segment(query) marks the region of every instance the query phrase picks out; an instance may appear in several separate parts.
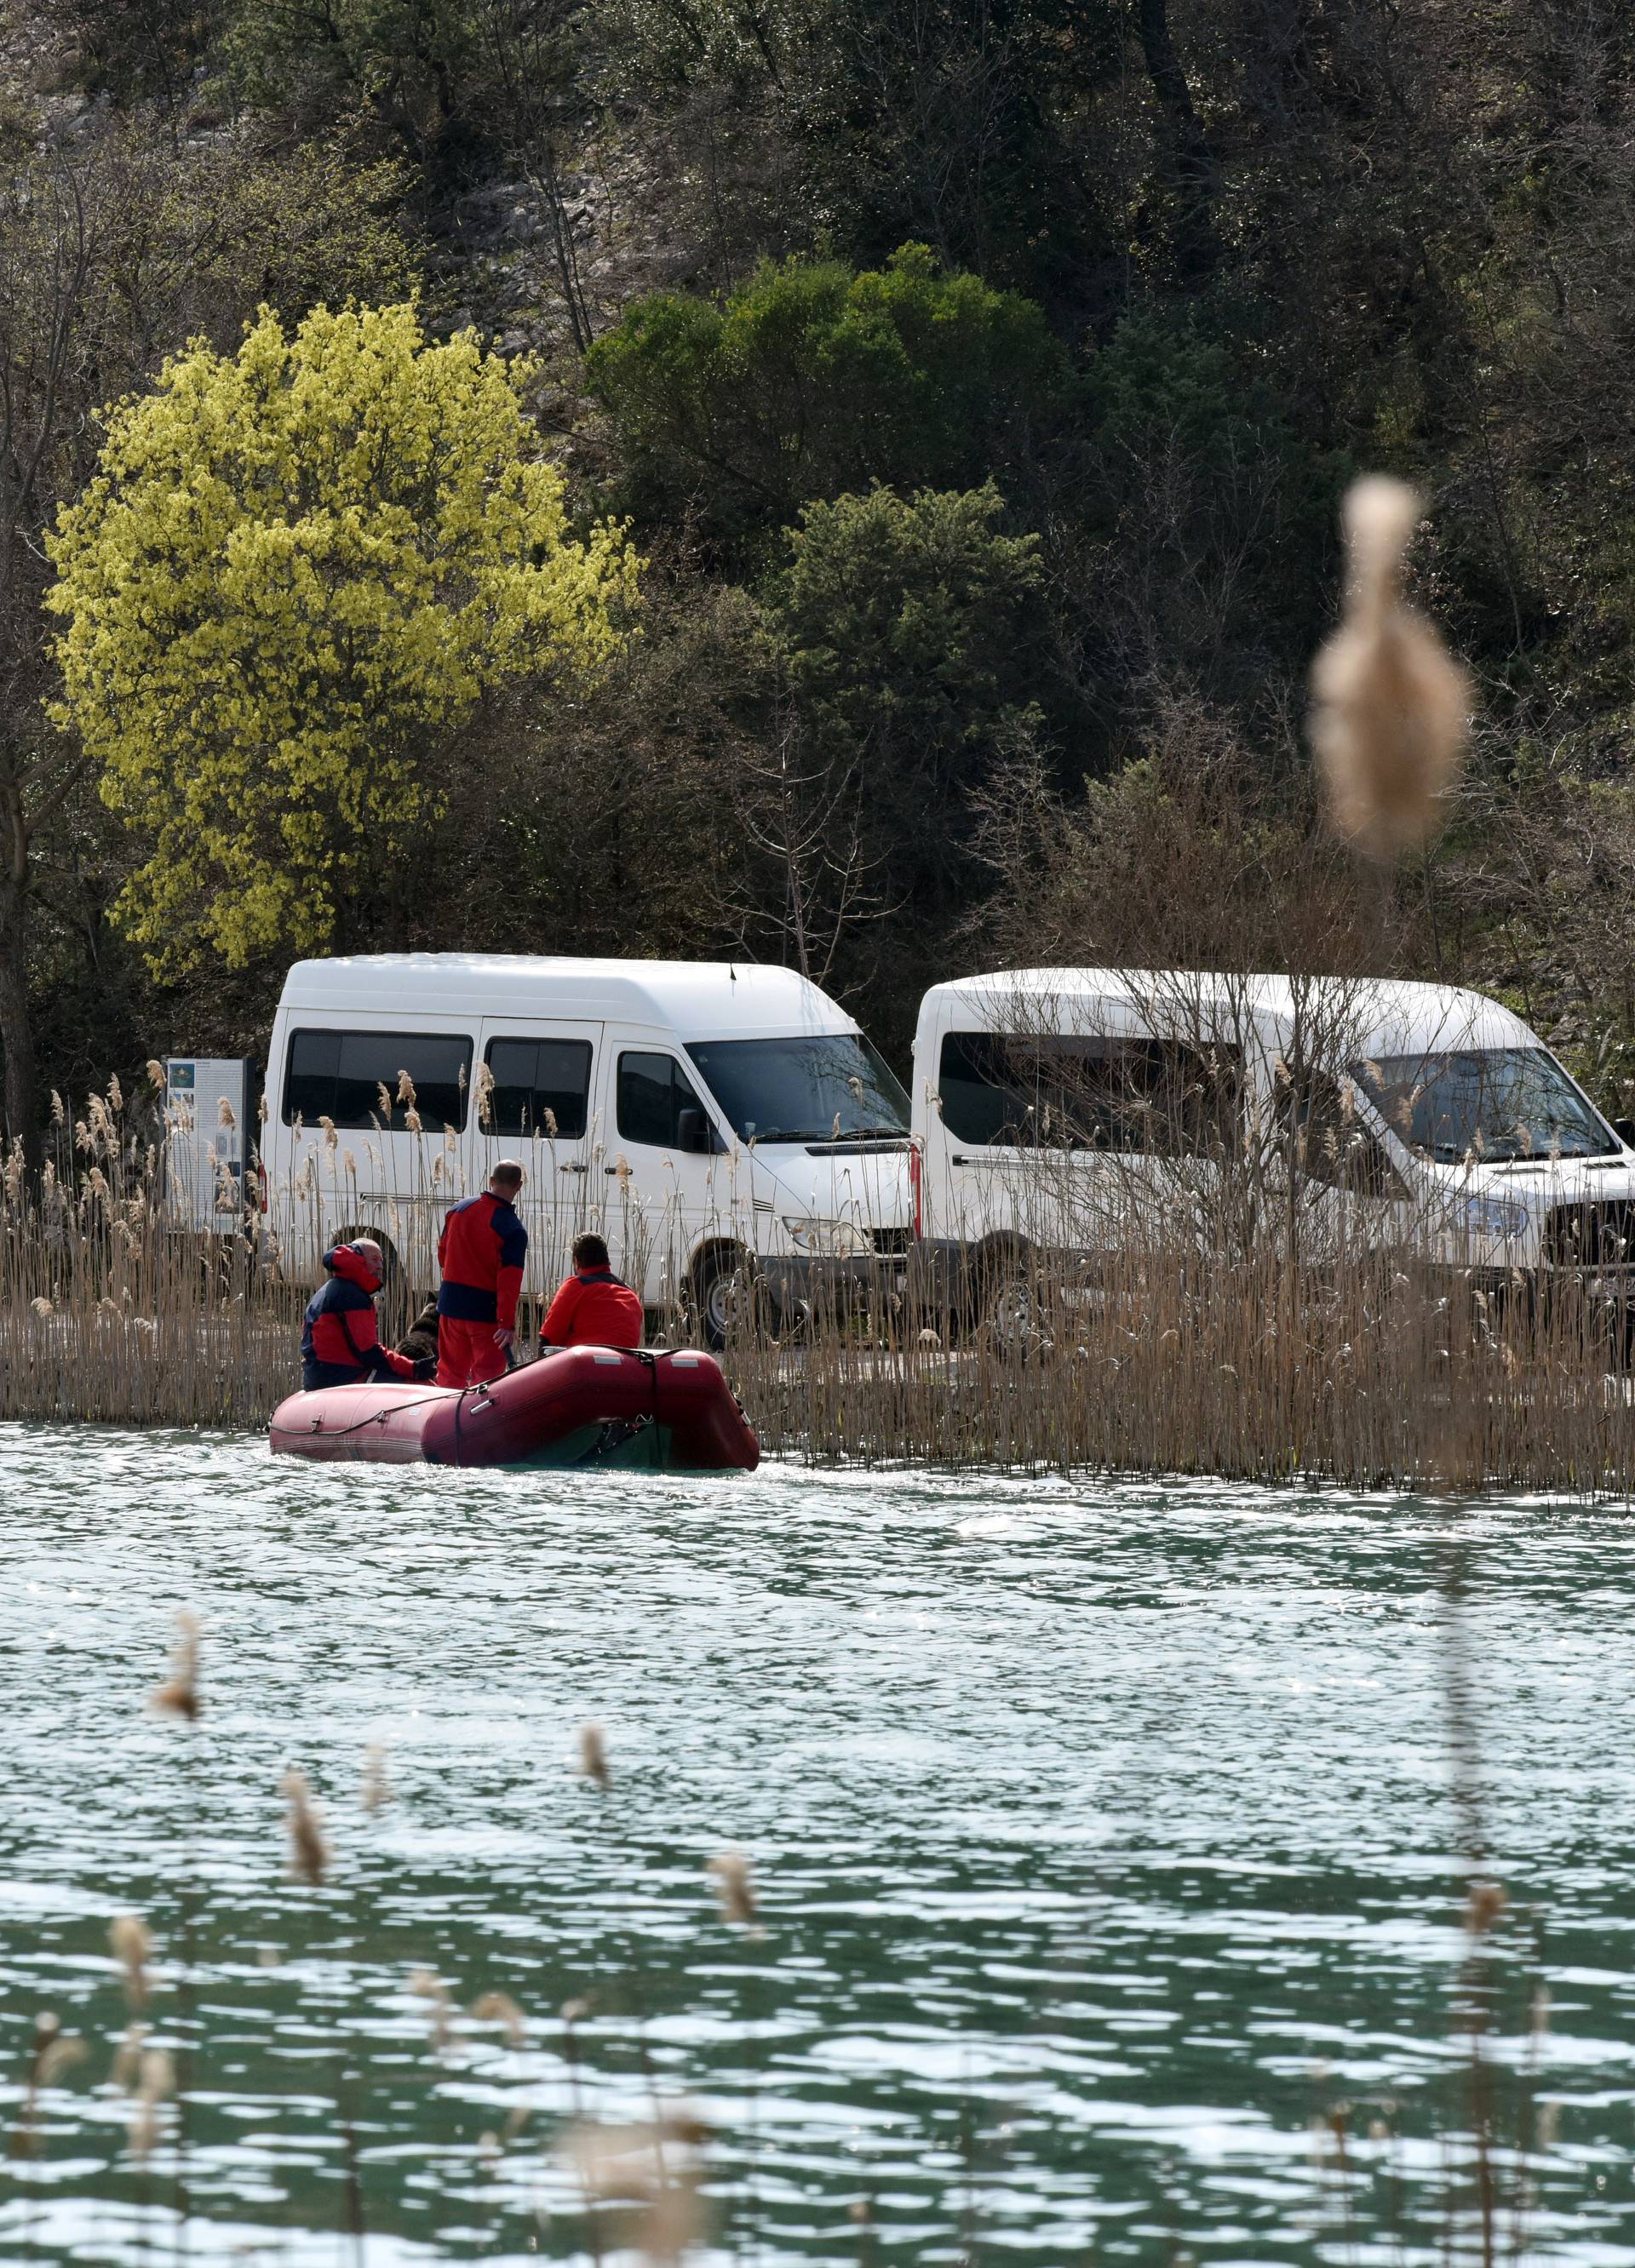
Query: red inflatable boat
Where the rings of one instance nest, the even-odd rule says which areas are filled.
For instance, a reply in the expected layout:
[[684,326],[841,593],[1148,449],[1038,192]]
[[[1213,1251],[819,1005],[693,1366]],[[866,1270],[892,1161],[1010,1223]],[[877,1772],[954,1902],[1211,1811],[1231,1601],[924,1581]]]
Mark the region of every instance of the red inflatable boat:
[[294,1394],[276,1410],[269,1430],[272,1451],[327,1460],[352,1459],[466,1466],[629,1466],[697,1470],[755,1469],[760,1455],[755,1436],[711,1356],[693,1351],[647,1352],[578,1346],[555,1350],[487,1385],[463,1389],[398,1382],[361,1384]]

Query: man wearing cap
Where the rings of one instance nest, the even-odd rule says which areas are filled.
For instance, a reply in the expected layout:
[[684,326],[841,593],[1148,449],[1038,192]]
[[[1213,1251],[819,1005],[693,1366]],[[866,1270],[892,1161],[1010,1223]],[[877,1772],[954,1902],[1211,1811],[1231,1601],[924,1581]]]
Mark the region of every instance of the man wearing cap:
[[442,1278],[438,1301],[438,1383],[464,1388],[503,1376],[516,1338],[516,1317],[527,1245],[527,1233],[514,1207],[525,1174],[519,1163],[504,1160],[493,1167],[487,1192],[456,1204],[447,1213],[438,1248]]
[[301,1347],[304,1389],[308,1390],[389,1379],[410,1380],[427,1373],[409,1359],[379,1344],[374,1300],[384,1280],[385,1264],[381,1246],[367,1236],[333,1247],[322,1257],[328,1278],[306,1309]]

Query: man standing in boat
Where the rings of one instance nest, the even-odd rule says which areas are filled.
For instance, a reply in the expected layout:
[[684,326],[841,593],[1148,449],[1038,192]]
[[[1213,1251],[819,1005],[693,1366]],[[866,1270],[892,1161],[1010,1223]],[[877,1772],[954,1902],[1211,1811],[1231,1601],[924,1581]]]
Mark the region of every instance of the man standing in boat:
[[447,1213],[438,1248],[441,1281],[438,1301],[438,1385],[463,1387],[504,1376],[516,1340],[516,1321],[528,1237],[514,1204],[525,1176],[521,1164],[504,1160],[493,1167],[487,1192],[456,1204]]
[[578,1344],[590,1344],[617,1348],[636,1348],[641,1344],[644,1320],[640,1297],[613,1273],[608,1246],[600,1235],[588,1232],[576,1238],[572,1249],[574,1273],[563,1283],[554,1298],[541,1329],[541,1349]]

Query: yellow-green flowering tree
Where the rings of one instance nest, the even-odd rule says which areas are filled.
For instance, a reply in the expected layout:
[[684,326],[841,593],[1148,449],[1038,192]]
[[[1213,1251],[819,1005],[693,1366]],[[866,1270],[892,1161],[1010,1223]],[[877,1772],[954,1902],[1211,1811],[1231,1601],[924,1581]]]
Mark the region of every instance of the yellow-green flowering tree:
[[153,393],[112,408],[97,475],[51,537],[61,720],[77,729],[99,770],[102,796],[152,847],[120,899],[119,917],[158,968],[174,968],[213,952],[235,967],[270,949],[321,947],[333,935],[337,909],[438,812],[438,759],[486,693],[541,672],[593,675],[630,633],[640,567],[623,525],[601,523],[577,540],[568,530],[564,490],[522,405],[527,368],[484,353],[473,334],[431,344],[409,305],[310,313],[291,336],[265,309],[231,357],[199,344],[166,364]]

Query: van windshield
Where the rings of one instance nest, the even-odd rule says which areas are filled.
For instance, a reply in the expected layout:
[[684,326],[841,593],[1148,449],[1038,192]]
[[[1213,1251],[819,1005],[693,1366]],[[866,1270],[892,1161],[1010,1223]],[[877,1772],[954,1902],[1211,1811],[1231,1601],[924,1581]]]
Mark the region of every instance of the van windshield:
[[1619,1145],[1606,1123],[1573,1086],[1560,1065],[1543,1047],[1447,1051],[1370,1059],[1353,1067],[1353,1076],[1393,1130],[1420,1156],[1440,1161],[1459,1161],[1469,1156],[1497,1162],[1558,1156],[1579,1158],[1617,1153]]
[[823,1142],[863,1138],[906,1138],[909,1123],[909,1099],[883,1059],[859,1033],[814,1036],[694,1043],[686,1050],[740,1138],[747,1142]]

